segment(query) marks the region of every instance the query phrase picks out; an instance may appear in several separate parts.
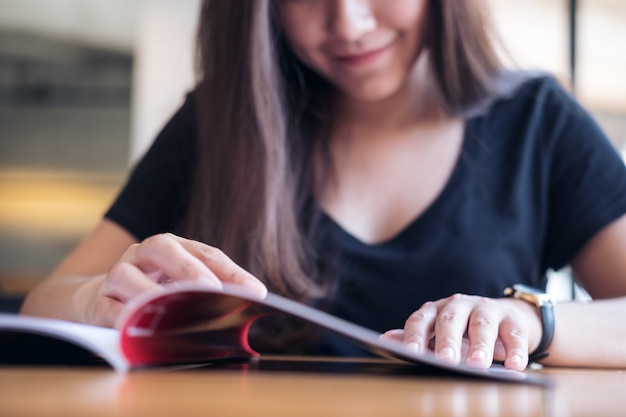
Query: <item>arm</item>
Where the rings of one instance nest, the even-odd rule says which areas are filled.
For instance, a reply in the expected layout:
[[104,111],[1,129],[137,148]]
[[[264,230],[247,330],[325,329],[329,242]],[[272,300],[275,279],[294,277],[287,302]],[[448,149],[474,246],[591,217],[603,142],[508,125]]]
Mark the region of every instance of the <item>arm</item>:
[[228,258],[224,253],[215,248],[170,234],[155,235],[139,243],[126,231],[114,223],[105,219],[86,237],[46,280],[29,293],[22,308],[22,314],[45,316],[105,326],[113,326],[117,317],[126,303],[141,293],[160,289],[164,285],[171,285],[181,281],[193,281],[220,288],[223,281],[246,286],[255,294],[264,295],[266,290],[263,284]]
[[25,300],[21,310],[21,314],[44,316],[82,322],[91,322],[84,317],[83,297],[87,297],[87,294],[76,294],[81,290],[101,283],[106,271],[110,270],[127,248],[133,244],[137,243],[132,236],[112,222],[103,220],[93,231],[82,240],[79,244],[61,263],[46,280],[30,291]]
[[577,281],[595,300],[589,303],[574,302],[557,304],[555,311],[556,328],[554,340],[550,349],[551,355],[543,361],[545,364],[575,366],[614,367],[626,367],[626,327],[623,322],[626,315],[626,216],[622,216],[601,231],[588,242],[571,263]]
[[[542,363],[555,366],[626,367],[626,327],[624,323],[626,312],[626,214],[600,231],[588,242],[574,259],[572,265],[579,282],[595,300],[591,302],[568,302],[555,304],[555,336],[548,350],[550,354]],[[523,301],[506,298],[498,299],[489,299],[482,297],[456,295],[449,298],[425,304],[408,319],[402,332],[390,331],[385,336],[402,339],[407,348],[419,353],[431,348],[442,359],[457,363],[463,360],[475,367],[488,367],[494,359],[504,361],[506,367],[521,370],[527,366],[529,353],[536,348],[541,337],[542,327],[537,309]]]

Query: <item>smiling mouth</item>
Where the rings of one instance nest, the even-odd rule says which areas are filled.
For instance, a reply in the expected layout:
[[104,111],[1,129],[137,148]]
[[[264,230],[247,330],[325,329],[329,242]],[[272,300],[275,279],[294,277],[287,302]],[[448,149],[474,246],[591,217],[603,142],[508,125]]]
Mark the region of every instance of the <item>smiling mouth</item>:
[[367,64],[376,60],[382,55],[390,48],[391,44],[390,43],[380,48],[371,50],[363,53],[342,55],[335,56],[335,59],[343,64],[351,66],[359,66]]

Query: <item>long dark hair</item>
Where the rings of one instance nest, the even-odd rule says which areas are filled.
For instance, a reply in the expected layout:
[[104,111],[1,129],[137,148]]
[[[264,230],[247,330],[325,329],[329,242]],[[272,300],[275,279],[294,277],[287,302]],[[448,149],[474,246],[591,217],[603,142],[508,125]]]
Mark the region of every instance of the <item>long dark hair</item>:
[[[326,153],[331,121],[328,110],[331,86],[299,62],[287,47],[278,23],[277,10],[271,0],[238,1],[224,0],[203,0],[198,37],[198,84],[195,93],[198,123],[197,162],[191,198],[185,221],[187,235],[219,247],[237,262],[267,283],[271,290],[298,299],[322,296],[328,289],[328,281],[320,267],[315,224],[320,209],[313,203],[313,189],[315,185],[314,154]],[[493,95],[495,80],[501,70],[501,65],[491,44],[479,0],[429,0],[424,40],[430,58],[431,72],[444,107],[450,114],[462,114]]]

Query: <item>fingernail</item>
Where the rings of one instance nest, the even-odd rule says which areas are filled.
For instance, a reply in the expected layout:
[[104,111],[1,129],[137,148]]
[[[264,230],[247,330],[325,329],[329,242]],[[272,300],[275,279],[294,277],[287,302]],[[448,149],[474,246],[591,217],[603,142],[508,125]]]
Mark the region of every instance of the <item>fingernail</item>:
[[181,282],[177,281],[170,281],[163,284],[162,283],[162,287],[170,289],[174,289],[182,287],[182,286]]
[[438,356],[443,359],[455,359],[455,354],[454,350],[450,347],[445,347],[440,351]]
[[484,351],[479,349],[479,350],[474,351],[471,355],[470,359],[474,360],[478,360],[482,362],[484,362],[485,361],[487,356],[485,352]]
[[511,356],[509,360],[510,363],[518,366],[521,367],[522,363],[522,358],[521,356],[516,354],[516,355]]
[[411,342],[407,344],[406,343],[405,348],[406,350],[413,353],[419,353],[420,351],[420,345],[416,342]]
[[265,285],[258,281],[250,280],[246,280],[241,284],[245,287],[253,291],[260,296],[264,297],[267,293],[267,288]]

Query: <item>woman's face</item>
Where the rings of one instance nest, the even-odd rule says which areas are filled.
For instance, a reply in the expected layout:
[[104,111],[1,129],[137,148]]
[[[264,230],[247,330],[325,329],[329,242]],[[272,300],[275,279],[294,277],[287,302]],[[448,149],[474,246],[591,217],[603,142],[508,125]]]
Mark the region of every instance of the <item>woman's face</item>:
[[402,88],[415,62],[420,49],[422,29],[427,0],[278,0],[281,23],[288,42],[295,55],[306,65],[325,78],[339,90],[352,99],[363,101],[374,101],[387,98]]

